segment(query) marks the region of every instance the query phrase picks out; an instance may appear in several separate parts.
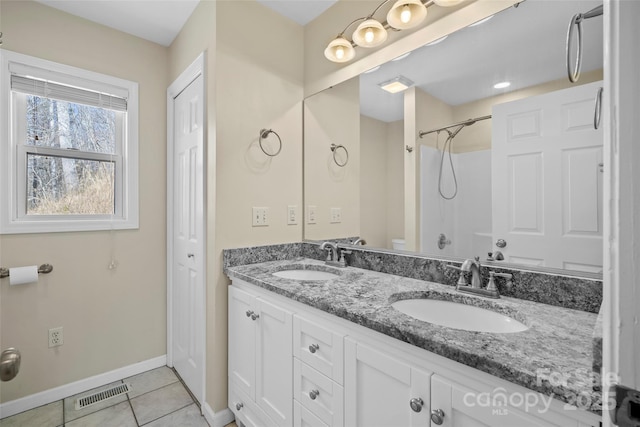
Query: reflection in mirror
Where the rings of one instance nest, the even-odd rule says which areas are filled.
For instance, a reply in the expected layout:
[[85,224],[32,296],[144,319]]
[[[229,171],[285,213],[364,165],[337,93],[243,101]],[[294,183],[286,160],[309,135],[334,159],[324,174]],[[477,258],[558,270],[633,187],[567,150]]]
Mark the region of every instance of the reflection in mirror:
[[[596,1],[561,1],[529,0],[466,28],[305,100],[305,238],[318,240],[362,235],[371,247],[413,251],[440,258],[492,257],[500,262],[600,273],[602,262],[602,131],[593,130],[594,100],[602,78],[602,18],[595,18],[583,23],[583,72],[579,82],[571,85],[566,77],[565,48],[567,25],[575,13],[588,11],[600,3]],[[330,164],[330,143],[343,144],[350,152],[349,164],[337,172]],[[379,85],[398,77],[409,80],[409,89],[393,94],[383,91]],[[471,119],[467,126],[450,126]]]

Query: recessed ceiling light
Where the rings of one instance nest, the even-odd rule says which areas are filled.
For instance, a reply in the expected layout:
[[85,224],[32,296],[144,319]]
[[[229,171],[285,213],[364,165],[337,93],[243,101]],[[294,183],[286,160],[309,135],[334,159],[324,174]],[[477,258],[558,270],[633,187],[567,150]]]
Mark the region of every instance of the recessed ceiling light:
[[491,15],[487,17],[474,23],[469,25],[469,27],[472,27],[480,25],[490,20],[495,15]]
[[377,71],[380,67],[380,65],[379,65],[377,66],[376,66],[364,72],[364,74],[372,73],[373,72]]
[[425,44],[425,46],[430,46],[438,44],[444,41],[448,36],[449,35],[446,35],[433,41],[429,43]]
[[408,52],[404,54],[393,59],[391,60],[394,61],[398,61],[403,59],[407,57],[412,53],[410,52]]
[[496,89],[502,89],[510,86],[511,84],[510,82],[506,81],[494,84],[493,88],[494,87]]
[[415,83],[403,76],[399,76],[390,80],[380,83],[379,86],[384,90],[392,94],[400,92],[405,90]]

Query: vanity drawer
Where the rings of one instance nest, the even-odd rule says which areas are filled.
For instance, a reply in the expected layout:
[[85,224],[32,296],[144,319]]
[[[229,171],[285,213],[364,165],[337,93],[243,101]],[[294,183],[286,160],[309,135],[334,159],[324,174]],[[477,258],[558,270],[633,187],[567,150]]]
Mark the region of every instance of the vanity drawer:
[[342,427],[344,423],[343,404],[343,388],[338,384],[316,370],[295,358],[294,359],[294,399],[328,425],[335,427]]
[[276,423],[272,421],[270,417],[263,411],[234,384],[230,381],[228,400],[228,405],[234,414],[239,427],[242,425],[246,427],[277,427]]
[[294,425],[302,427],[330,427],[324,423],[317,417],[297,401],[294,401]]
[[343,385],[343,342],[344,336],[329,330],[306,318],[294,316],[294,356],[302,361],[338,383]]

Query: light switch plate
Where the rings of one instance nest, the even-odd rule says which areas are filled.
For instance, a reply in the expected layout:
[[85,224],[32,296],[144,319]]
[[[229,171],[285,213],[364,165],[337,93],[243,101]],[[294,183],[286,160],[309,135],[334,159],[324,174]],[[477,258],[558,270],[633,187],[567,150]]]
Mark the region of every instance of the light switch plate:
[[341,223],[341,208],[331,208],[330,211],[330,223]]
[[297,210],[297,206],[295,205],[288,205],[287,210],[287,224],[290,225],[296,225],[297,223],[297,215],[298,217]]
[[252,207],[252,226],[256,227],[263,226],[269,226],[268,219],[268,207]]
[[309,205],[308,208],[308,214],[307,223],[310,224],[316,224],[316,220],[317,212],[316,213],[317,207],[314,205]]

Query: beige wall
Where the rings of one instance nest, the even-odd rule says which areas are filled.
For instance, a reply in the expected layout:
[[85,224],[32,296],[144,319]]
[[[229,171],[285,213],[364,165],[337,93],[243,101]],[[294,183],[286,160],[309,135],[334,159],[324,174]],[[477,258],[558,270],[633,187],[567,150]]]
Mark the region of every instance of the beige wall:
[[[0,349],[15,346],[21,350],[23,357],[20,375],[11,382],[2,383],[0,400],[4,402],[166,354],[165,205],[166,90],[168,53],[166,48],[67,14],[31,1],[2,1],[0,24],[5,49],[139,82],[139,147],[140,229],[127,231],[5,235],[0,236],[0,265],[8,267],[50,262],[55,270],[36,284],[9,287],[8,280],[1,279]],[[48,349],[48,328],[64,326],[64,346]],[[118,264],[115,270],[108,270],[112,251]]]
[[[308,224],[305,217],[305,238],[317,240],[358,236],[360,232],[360,142],[359,79],[353,79],[305,99],[304,110],[305,129],[304,174],[305,210],[309,205],[316,206],[316,224]],[[330,148],[331,144],[342,145],[347,148],[349,154],[348,162],[344,167],[340,167],[334,162]],[[342,219],[340,223],[330,223],[330,208],[340,208]],[[340,150],[340,156],[345,154]]]
[[360,234],[366,241],[368,246],[377,247],[387,247],[388,236],[387,229],[387,207],[389,195],[387,189],[388,164],[387,159],[387,123],[366,116],[360,115],[360,141],[361,153],[360,176]]
[[[208,196],[207,362],[206,401],[216,412],[227,407],[227,289],[229,281],[222,271],[222,249],[298,241],[302,239],[302,73],[303,28],[254,1],[202,1],[170,48],[170,80],[174,80],[203,50],[207,50],[208,134],[207,138]],[[258,147],[258,133],[261,128],[274,129],[282,138],[282,152],[277,156],[269,159]],[[270,225],[266,227],[251,227],[251,211],[253,206],[268,207]],[[298,225],[286,225],[286,205],[297,205]],[[238,25],[238,16],[242,16],[243,25]]]
[[365,116],[361,116],[360,126],[361,138],[360,148],[361,152],[360,179],[360,235],[367,241],[367,246],[392,249],[391,239],[404,237],[404,197],[403,121],[399,121],[388,123]]

